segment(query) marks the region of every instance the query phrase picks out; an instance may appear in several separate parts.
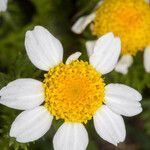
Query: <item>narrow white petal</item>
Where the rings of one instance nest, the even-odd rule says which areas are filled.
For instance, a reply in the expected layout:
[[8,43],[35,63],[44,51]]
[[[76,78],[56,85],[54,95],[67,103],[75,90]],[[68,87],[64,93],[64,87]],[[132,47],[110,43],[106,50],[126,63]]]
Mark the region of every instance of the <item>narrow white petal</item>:
[[87,53],[89,57],[93,54],[94,49],[96,42],[97,41],[87,41],[85,45],[86,47]]
[[81,34],[88,25],[89,24],[94,20],[95,16],[95,12],[94,12],[89,15],[81,17],[75,22],[71,29],[74,33],[79,34]]
[[144,63],[145,71],[149,73],[150,73],[150,46],[146,48],[144,52]]
[[0,12],[6,11],[7,7],[8,0],[0,0]]
[[133,57],[130,55],[123,55],[118,62],[115,68],[115,71],[123,74],[127,74],[128,73],[128,69],[133,63]]
[[117,146],[117,145],[119,142],[123,142],[125,140],[126,134],[125,125],[122,117],[119,115],[110,110],[107,106],[103,105],[96,113],[94,116],[94,125],[96,130],[100,137],[109,142]]
[[97,4],[95,8],[95,11],[97,9],[103,4],[104,0],[100,0]]
[[33,31],[27,31],[25,39],[25,45],[27,53],[32,63],[38,68],[42,70],[48,71],[51,68],[57,65],[62,61],[63,55],[63,48],[59,40],[54,37],[48,30],[41,26],[36,26]]
[[115,112],[122,115],[127,116],[133,116],[139,114],[142,110],[142,109],[141,105],[139,101],[143,100],[142,99],[142,97],[140,93],[134,89],[128,86],[121,84],[110,84],[105,87],[105,104],[111,109]]
[[11,127],[10,134],[11,137],[15,137],[18,142],[24,143],[34,141],[38,139],[44,135],[50,128],[52,122],[53,116],[47,111],[45,107],[41,106],[38,106],[40,107],[37,107],[32,110],[28,110],[23,112],[19,115],[18,116],[13,123]]
[[116,65],[120,54],[121,48],[121,42],[119,38],[114,37],[113,33],[108,33],[98,39],[95,45],[93,54],[90,57],[90,62],[96,69],[98,71],[103,74],[109,73],[110,72],[114,69]]
[[88,144],[88,135],[86,130],[84,126],[82,125],[84,124],[78,123],[64,123],[58,130],[55,135],[53,141],[54,149],[57,150],[85,150]]
[[0,103],[9,107],[22,110],[30,109],[35,107],[38,106],[43,103],[44,99],[44,91],[42,82],[32,79],[26,78],[28,79],[18,79],[9,83],[9,84],[0,90],[0,94],[1,98],[0,99]]
[[70,55],[66,61],[66,64],[70,64],[71,62],[76,60],[81,56],[81,52],[75,52],[74,54]]

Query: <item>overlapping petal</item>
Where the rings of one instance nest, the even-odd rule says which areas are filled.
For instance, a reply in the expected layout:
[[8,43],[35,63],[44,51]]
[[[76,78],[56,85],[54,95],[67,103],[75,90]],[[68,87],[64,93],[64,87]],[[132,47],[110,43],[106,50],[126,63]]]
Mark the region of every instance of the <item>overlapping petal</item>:
[[123,118],[119,115],[110,110],[107,106],[103,105],[96,113],[94,116],[94,125],[96,130],[100,137],[109,142],[117,146],[117,144],[124,141],[125,140],[126,132],[124,123]]
[[86,47],[87,53],[89,57],[93,54],[94,49],[96,42],[97,41],[87,41],[85,45]]
[[95,45],[93,54],[91,55],[89,59],[90,59],[90,63],[96,68],[96,70],[103,74],[106,74],[110,72],[114,69],[116,65],[120,54],[121,48],[121,42],[119,38],[115,37],[114,36],[112,32],[105,34],[105,35],[98,39]]

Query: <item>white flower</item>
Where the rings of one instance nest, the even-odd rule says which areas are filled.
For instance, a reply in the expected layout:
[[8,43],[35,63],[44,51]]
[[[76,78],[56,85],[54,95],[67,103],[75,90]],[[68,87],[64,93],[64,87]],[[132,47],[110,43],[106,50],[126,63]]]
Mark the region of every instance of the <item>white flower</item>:
[[[130,32],[128,32],[125,34],[127,27],[116,23],[116,29],[110,27],[111,20],[113,22],[111,18],[115,17],[114,21],[116,19],[117,13],[119,14],[121,10],[118,12],[115,11],[118,10],[118,7],[117,7],[115,8],[111,4],[111,3],[116,6],[118,5],[117,3],[113,4],[115,1],[100,0],[93,11],[88,15],[80,17],[73,25],[71,29],[74,33],[79,34],[81,34],[86,28],[90,23],[91,27],[91,31],[93,32],[93,20],[96,25],[96,17],[96,15],[98,19],[99,17],[97,12],[96,14],[96,10],[100,8],[102,8],[102,4],[105,8],[105,9],[104,12],[100,14],[103,18],[104,22],[98,22],[102,24],[105,22],[107,27],[106,26],[106,31],[108,30],[114,32],[116,31],[118,36],[122,37],[126,35],[127,35],[128,38],[132,36],[131,35],[133,35],[132,38],[135,39],[136,46],[137,48],[139,43],[136,40],[133,34],[135,32],[131,32],[131,34],[130,36]],[[116,71],[123,74],[127,74],[128,72],[129,67],[133,64],[132,52],[133,50],[131,44],[129,44],[130,39],[124,39],[126,40],[121,39],[123,44],[127,46],[124,49],[124,51],[127,51],[125,55],[124,53],[123,56],[121,56],[119,61],[115,69],[115,71]],[[149,73],[150,73],[150,47],[149,45],[145,45],[144,56],[144,67],[146,72]],[[85,45],[86,45],[86,47],[88,55],[92,53],[94,47],[95,41],[87,41]],[[111,9],[106,7],[110,6],[114,8],[114,10],[112,11],[116,12],[116,15],[113,16],[111,11],[110,16],[107,16],[107,11],[105,14],[106,14],[105,18],[103,13],[105,12],[105,10],[107,10]],[[135,6],[137,2],[138,5],[138,1],[135,3],[135,2],[136,1],[132,0],[128,2],[123,2],[119,1],[123,4],[123,7],[121,8],[119,7],[121,9],[125,10],[124,7],[128,7],[129,6],[124,6],[125,3],[130,3],[131,1],[131,6],[135,4]],[[131,8],[131,14],[128,16],[130,16],[134,18],[136,18],[136,12],[135,15],[134,17],[134,13],[132,15],[132,11],[135,12],[134,8],[133,11]],[[141,14],[142,16],[146,16],[145,14],[150,12],[147,12],[149,11],[140,13],[140,9],[138,14]],[[141,37],[140,42],[142,38],[150,39],[146,36],[141,36],[140,34],[137,34]],[[138,12],[138,9],[143,6],[144,1],[141,6],[139,2],[139,6],[136,8]],[[93,33],[98,36],[101,33],[96,33],[96,31]],[[145,0],[146,4],[150,2],[149,0]],[[140,47],[135,50],[138,51],[142,48]],[[130,13],[130,8],[128,11],[127,9],[127,13]],[[122,13],[125,14],[127,17],[126,11]],[[140,30],[144,23],[141,26],[140,26],[139,24]],[[147,31],[147,35],[149,30],[145,30],[146,33]],[[127,24],[127,20],[125,20],[125,24]],[[95,28],[99,28],[98,24]],[[120,15],[118,15],[120,20],[121,22]],[[110,5],[104,5],[104,3],[106,4],[106,3]],[[123,19],[122,24],[124,24],[124,20]],[[128,23],[130,27],[132,24]],[[134,23],[133,21],[133,30],[134,28]],[[128,21],[132,20],[131,17]],[[118,32],[120,32],[123,31],[123,34]],[[147,22],[144,24],[148,24]],[[143,10],[145,8],[144,6]],[[143,20],[141,21],[142,23],[143,21]],[[143,29],[145,29],[144,26]],[[143,19],[146,20],[145,18]],[[131,50],[130,48],[131,46]],[[140,32],[141,33],[140,31],[138,33]]]
[[8,0],[0,0],[0,12],[6,11],[7,8],[7,4]]
[[25,39],[25,45],[27,53],[32,63],[38,68],[45,71],[50,71],[45,76],[43,83],[33,79],[18,79],[9,83],[9,84],[0,90],[0,103],[9,107],[21,110],[24,110],[15,120],[12,125],[10,131],[10,136],[15,137],[18,142],[24,143],[36,140],[43,136],[49,129],[53,119],[53,115],[57,119],[64,119],[64,122],[55,134],[53,141],[54,149],[57,150],[85,150],[88,144],[88,135],[83,123],[85,123],[93,117],[95,129],[101,138],[117,146],[118,143],[125,141],[126,132],[124,122],[121,115],[128,116],[133,116],[139,114],[142,110],[140,102],[139,102],[142,98],[141,94],[132,88],[122,84],[109,84],[105,86],[102,74],[106,74],[113,70],[117,62],[120,52],[121,46],[119,38],[114,37],[113,33],[109,33],[98,39],[96,43],[92,54],[89,58],[90,65],[86,62],[77,60],[81,54],[78,52],[69,57],[65,64],[62,63],[63,53],[63,49],[61,43],[50,33],[44,28],[40,26],[36,26],[33,31],[27,31]]

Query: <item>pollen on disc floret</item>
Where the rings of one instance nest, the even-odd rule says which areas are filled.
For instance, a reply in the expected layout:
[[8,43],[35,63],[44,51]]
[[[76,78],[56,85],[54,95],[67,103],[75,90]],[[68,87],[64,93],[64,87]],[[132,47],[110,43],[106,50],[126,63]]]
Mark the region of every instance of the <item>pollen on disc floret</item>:
[[95,113],[97,109],[101,106],[104,100],[104,87],[105,85],[100,73],[97,72],[92,66],[87,63],[89,62],[80,61],[76,60],[69,64],[64,64],[62,63],[59,65],[50,70],[46,75],[45,73],[45,78],[43,82],[45,91],[45,106],[50,112],[50,113],[56,117],[56,119],[63,119],[68,122],[78,122],[87,123],[88,120],[92,119],[93,114]]
[[105,0],[103,4],[97,9],[96,16],[94,21],[93,34],[99,37],[100,36],[108,32],[113,32],[115,35],[120,37],[122,42],[122,54],[129,54],[134,55],[138,52],[136,51],[142,50],[147,46],[150,44],[150,9],[149,4],[144,1],[146,0]]

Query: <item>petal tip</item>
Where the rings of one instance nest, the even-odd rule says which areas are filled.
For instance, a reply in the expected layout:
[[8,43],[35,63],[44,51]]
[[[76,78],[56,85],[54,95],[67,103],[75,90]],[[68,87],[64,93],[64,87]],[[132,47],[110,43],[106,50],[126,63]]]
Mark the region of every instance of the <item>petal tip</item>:
[[46,28],[42,27],[44,26],[36,25],[33,30],[35,31],[40,30],[44,30]]

